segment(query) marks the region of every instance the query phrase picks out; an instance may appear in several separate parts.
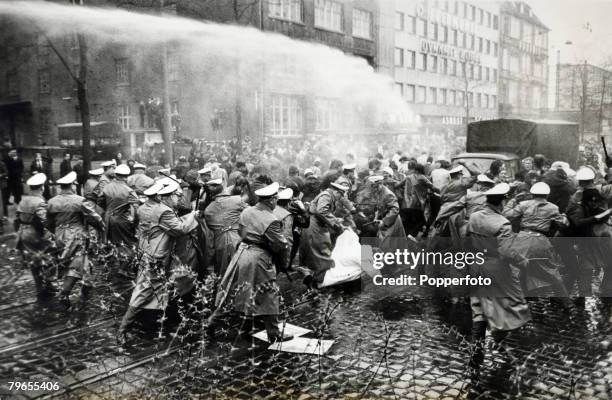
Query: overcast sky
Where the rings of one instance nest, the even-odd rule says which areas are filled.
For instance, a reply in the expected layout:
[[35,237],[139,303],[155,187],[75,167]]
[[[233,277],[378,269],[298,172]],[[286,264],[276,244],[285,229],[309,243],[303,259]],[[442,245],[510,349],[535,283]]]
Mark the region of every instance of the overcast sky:
[[[612,0],[528,0],[527,3],[531,5],[532,9],[542,22],[550,28],[549,39],[549,61],[551,65],[556,63],[557,50],[560,49],[560,58],[562,63],[574,63],[587,61],[592,64],[600,65],[608,59],[612,59]],[[566,45],[567,40],[573,44]]]

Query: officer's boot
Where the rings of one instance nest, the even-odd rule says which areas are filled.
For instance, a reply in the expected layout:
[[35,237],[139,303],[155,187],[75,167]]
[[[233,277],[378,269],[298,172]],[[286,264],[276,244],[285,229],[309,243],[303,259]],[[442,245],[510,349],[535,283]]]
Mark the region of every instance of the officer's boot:
[[77,278],[73,277],[67,276],[64,281],[62,289],[59,296],[59,301],[60,305],[66,309],[70,309],[71,305],[69,297],[75,284],[76,284]]
[[476,321],[472,323],[472,338],[473,352],[470,359],[469,366],[469,377],[471,384],[475,386],[478,382],[480,369],[484,360],[484,347],[487,323],[486,321]]
[[293,339],[293,336],[281,331],[279,327],[279,322],[278,315],[267,315],[263,317],[263,318],[269,342],[271,343],[287,341]]
[[129,305],[122,319],[117,335],[117,341],[120,346],[126,345],[127,341],[127,330],[133,323],[136,318],[138,312],[137,308],[130,306]]
[[83,285],[81,288],[80,298],[80,302],[83,304],[87,303],[87,301],[90,297],[91,295],[91,291],[93,290],[92,286],[87,285]]
[[37,265],[30,265],[30,268],[34,282],[36,291],[37,299],[40,301],[44,300],[53,295],[51,291],[47,289],[47,285],[44,280],[42,274],[41,267]]

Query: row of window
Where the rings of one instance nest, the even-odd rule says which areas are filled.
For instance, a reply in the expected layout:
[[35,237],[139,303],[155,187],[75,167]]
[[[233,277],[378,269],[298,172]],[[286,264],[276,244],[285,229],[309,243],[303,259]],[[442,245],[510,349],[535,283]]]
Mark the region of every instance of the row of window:
[[534,60],[530,54],[523,53],[522,55],[511,54],[507,49],[504,49],[502,53],[502,69],[509,71],[515,74],[522,74],[532,76],[543,79],[546,77],[547,66],[542,61]]
[[[442,8],[445,12],[450,13],[462,18],[478,23],[483,26],[497,30],[499,26],[499,17],[490,12],[465,3],[461,5],[457,2],[453,2],[452,6],[446,5]],[[402,31],[406,30],[406,24],[408,18],[414,20],[414,16],[407,15],[402,12],[396,12],[395,23],[395,29]]]
[[504,103],[510,104],[514,106],[537,109],[542,107],[543,101],[542,97],[546,94],[539,86],[523,85],[516,81],[507,81],[502,86],[500,95],[504,99]]
[[456,29],[441,25],[435,22],[428,22],[422,18],[408,17],[407,20],[406,31],[424,38],[449,44],[469,50],[475,51],[485,55],[498,55],[498,43],[475,35],[460,31]]
[[495,83],[497,80],[497,69],[471,63],[463,62],[425,53],[417,53],[414,51],[395,48],[395,66],[440,74],[452,76],[466,77],[472,80]]
[[[304,115],[303,106],[303,98],[299,96],[286,95],[282,94],[271,94],[271,107],[269,132],[273,135],[298,135],[302,133],[303,129],[303,119]],[[330,131],[338,128],[340,115],[337,101],[333,99],[320,98],[315,100],[315,131]]]
[[543,48],[547,48],[548,44],[547,39],[547,34],[546,30],[540,28],[526,21],[523,21],[510,15],[503,15],[503,31],[504,35],[520,40],[523,42]]
[[419,85],[396,83],[396,92],[400,95],[409,103],[441,105],[456,106],[466,106],[468,103],[470,107],[474,107],[488,109],[495,109],[497,105],[497,96],[484,93],[478,93],[469,91],[466,98],[464,90],[458,90],[442,88],[428,87]]
[[[315,0],[315,5],[314,26],[320,28],[340,32],[344,32],[344,7],[342,3],[334,0]],[[296,22],[303,23],[303,4],[302,0],[268,0],[269,17]],[[356,37],[372,39],[372,13],[367,11],[354,8],[352,14],[352,35]]]
[[[138,111],[139,109],[138,104],[136,108],[131,107],[131,104],[126,103],[118,105],[118,117],[117,121],[120,126],[125,130],[133,129],[137,127],[137,123],[134,122],[134,118],[132,115],[132,111]],[[179,113],[179,101],[170,101],[170,112],[172,116]],[[139,125],[143,127],[147,125],[143,119]],[[153,121],[149,121],[148,127],[152,128],[155,125],[151,122]],[[173,127],[176,127],[173,120],[171,120]],[[144,119],[144,114],[139,117]]]

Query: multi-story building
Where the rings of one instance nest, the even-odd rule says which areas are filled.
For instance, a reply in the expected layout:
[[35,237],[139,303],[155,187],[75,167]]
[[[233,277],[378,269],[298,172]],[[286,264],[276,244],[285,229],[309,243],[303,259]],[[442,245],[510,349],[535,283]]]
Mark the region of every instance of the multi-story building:
[[[231,57],[224,61],[214,57],[195,64],[185,59],[180,45],[168,46],[167,69],[168,85],[173,127],[183,135],[211,139],[228,139],[237,135],[292,137],[302,137],[309,134],[322,134],[343,129],[342,122],[348,120],[338,113],[339,99],[319,96],[308,87],[308,71],[289,57],[279,56],[279,60],[267,60],[260,74],[251,74]],[[4,18],[0,30],[0,53],[4,55],[0,67],[0,134],[10,138],[13,145],[28,146],[43,144],[58,144],[58,127],[80,121],[75,84],[66,68],[52,50],[44,37],[32,27]],[[377,0],[293,0],[229,1],[210,2],[174,1],[172,11],[181,16],[246,25],[298,39],[324,44],[364,59],[373,67],[378,67],[378,27],[379,9]],[[151,99],[162,97],[160,48],[112,43],[93,46],[89,51],[88,91],[92,122],[109,121],[118,123],[129,138],[132,147],[162,140],[148,105]],[[79,48],[74,34],[61,38],[53,38],[56,47],[65,57],[74,74],[78,70]],[[204,80],[215,73],[230,76],[246,84],[230,85]],[[150,12],[151,1],[129,1],[131,10]],[[89,0],[87,4],[120,4],[115,0]],[[367,110],[357,110],[356,114],[368,114]]]
[[547,109],[548,99],[548,34],[549,30],[533,12],[529,5],[523,2],[506,1],[502,3],[500,11],[501,17],[499,71],[499,116],[505,118],[540,118]]
[[497,90],[499,43],[499,8],[488,2],[396,0],[395,70],[396,89],[410,105],[421,123],[421,131],[429,137],[435,136],[446,137],[464,134],[467,123],[478,120],[491,119],[497,116],[498,94]]
[[581,132],[586,135],[601,134],[609,135],[612,124],[612,71],[591,64],[586,63],[582,64],[558,64],[556,99],[555,111],[549,114],[553,118],[563,119],[579,123],[581,128]]

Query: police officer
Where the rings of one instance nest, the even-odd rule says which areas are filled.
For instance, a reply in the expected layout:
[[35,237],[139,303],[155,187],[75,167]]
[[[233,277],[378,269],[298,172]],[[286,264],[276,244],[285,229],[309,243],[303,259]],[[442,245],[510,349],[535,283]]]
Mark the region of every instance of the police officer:
[[136,240],[135,235],[135,218],[136,208],[139,204],[139,200],[135,192],[127,184],[127,178],[130,173],[130,168],[125,164],[121,164],[115,170],[116,179],[108,183],[104,188],[98,201],[98,205],[105,210],[106,236],[107,240],[116,245],[122,246],[129,251],[131,245],[135,244]]
[[134,173],[127,178],[127,182],[128,186],[135,190],[137,195],[142,196],[145,189],[153,185],[154,180],[145,174],[146,169],[146,165],[139,163],[135,163],[133,167]]
[[559,256],[548,238],[553,236],[557,230],[566,228],[570,225],[567,217],[559,212],[559,207],[547,201],[547,197],[550,193],[550,188],[545,182],[537,182],[529,189],[533,199],[516,203],[511,200],[503,210],[503,215],[511,221],[518,221],[520,231],[515,239],[515,250],[523,254],[527,261],[527,267],[522,271],[523,285],[527,296],[544,296],[567,297],[567,293],[561,277],[561,268],[562,264]]
[[99,183],[102,175],[103,175],[104,171],[102,168],[92,170],[88,171],[89,176],[85,183],[83,187],[83,196],[91,200],[95,203],[97,203],[97,199],[100,193],[96,193],[96,188],[99,187]]
[[53,244],[50,233],[46,230],[47,214],[47,204],[43,197],[44,185],[47,179],[45,173],[38,173],[27,180],[26,184],[30,187],[30,194],[22,197],[17,207],[15,222],[15,228],[17,232],[17,239],[16,248],[20,251],[25,264],[30,268],[34,281],[38,298],[43,299],[51,295],[56,291],[51,282],[51,275],[52,259],[48,253]]
[[74,193],[74,185],[77,179],[77,174],[73,171],[55,182],[60,185],[60,193],[49,201],[48,214],[48,229],[55,234],[56,246],[60,252],[59,261],[68,268],[60,295],[60,303],[68,309],[70,305],[69,295],[77,281],[82,280],[81,295],[81,301],[85,302],[90,294],[93,284],[91,274],[91,267],[88,256],[88,233],[87,224],[91,224],[99,230],[104,230],[104,224],[101,217],[97,214],[92,204],[83,197]]
[[148,199],[138,210],[138,217],[140,224],[138,255],[139,269],[135,287],[132,293],[128,308],[122,320],[118,333],[118,342],[122,345],[126,343],[126,334],[128,329],[134,321],[139,311],[145,309],[164,310],[167,304],[169,295],[169,283],[175,264],[173,260],[176,238],[187,234],[197,226],[195,210],[181,219],[177,215],[175,209],[179,201],[178,192],[180,188],[179,184],[173,181],[158,182],[144,192]]
[[220,289],[217,298],[216,304],[219,308],[227,296],[235,293],[233,308],[247,317],[262,318],[270,342],[289,340],[293,337],[282,332],[279,326],[279,289],[276,282],[277,268],[283,268],[288,262],[290,251],[287,242],[282,232],[281,222],[274,216],[273,211],[276,206],[279,188],[279,184],[275,182],[254,192],[258,197],[258,204],[244,210],[240,217],[240,234],[242,241],[233,257],[220,285]]
[[530,320],[530,313],[518,280],[514,278],[507,259],[521,259],[513,250],[511,246],[514,235],[512,231],[510,222],[502,214],[504,200],[510,189],[509,185],[501,182],[486,192],[486,205],[482,210],[474,212],[469,219],[467,230],[473,251],[480,252],[484,255],[484,262],[480,265],[476,263],[470,266],[471,276],[478,276],[491,279],[491,285],[484,287],[476,287],[470,297],[470,301],[472,312],[472,338],[475,348],[470,363],[472,379],[477,379],[480,367],[484,359],[484,340],[487,327],[491,329],[497,339],[501,339],[509,331],[517,329]]

